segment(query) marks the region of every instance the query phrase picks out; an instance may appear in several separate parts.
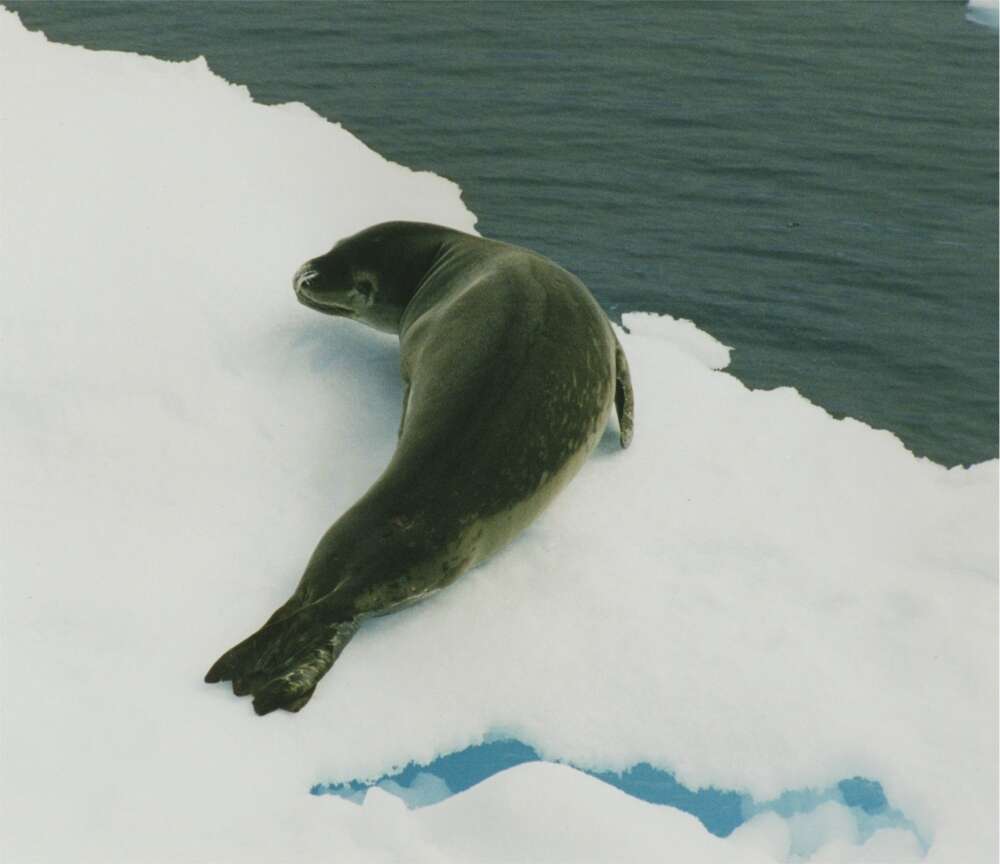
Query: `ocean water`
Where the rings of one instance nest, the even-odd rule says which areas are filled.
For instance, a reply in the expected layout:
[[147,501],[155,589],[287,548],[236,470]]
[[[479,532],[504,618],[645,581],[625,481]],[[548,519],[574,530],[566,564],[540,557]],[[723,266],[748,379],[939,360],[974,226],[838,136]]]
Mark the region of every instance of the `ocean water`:
[[483,234],[534,247],[580,275],[613,317],[627,310],[661,311],[689,319],[735,348],[732,371],[751,387],[793,386],[837,416],[849,415],[896,433],[913,452],[952,466],[997,456],[997,32],[968,22],[961,3],[354,4],[8,3],[27,24],[60,41],[185,60],[202,54],[222,77],[245,84],[263,102],[301,101],[342,124],[390,160],[444,175],[458,182]]

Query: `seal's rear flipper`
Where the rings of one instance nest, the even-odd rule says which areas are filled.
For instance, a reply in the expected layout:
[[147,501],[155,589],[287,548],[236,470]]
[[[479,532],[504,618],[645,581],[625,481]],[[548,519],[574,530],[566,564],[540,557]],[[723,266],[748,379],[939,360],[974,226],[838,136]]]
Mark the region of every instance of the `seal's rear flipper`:
[[259,715],[263,716],[279,708],[293,712],[300,710],[310,699],[318,683],[330,668],[358,629],[358,625],[352,622],[334,625],[324,642],[307,649],[297,657],[277,676],[255,691],[253,703],[254,711]]
[[209,683],[231,679],[234,693],[239,695],[254,694],[254,710],[259,714],[269,713],[277,708],[296,711],[306,704],[319,681],[334,663],[357,629],[358,624],[352,621],[339,620],[330,603],[320,600],[289,613],[287,605],[257,632],[225,653],[211,668],[204,679]]
[[[262,627],[252,635],[224,653],[213,665],[205,676],[204,681],[209,684],[230,680],[235,680],[242,675],[251,663],[263,659],[262,642],[279,631],[278,624],[302,609],[302,603],[293,597],[271,615]],[[237,695],[244,695],[245,691],[237,691]]]
[[616,380],[615,401],[620,430],[620,441],[622,448],[627,448],[631,442],[633,436],[634,418],[634,397],[627,358],[616,336],[615,345]]

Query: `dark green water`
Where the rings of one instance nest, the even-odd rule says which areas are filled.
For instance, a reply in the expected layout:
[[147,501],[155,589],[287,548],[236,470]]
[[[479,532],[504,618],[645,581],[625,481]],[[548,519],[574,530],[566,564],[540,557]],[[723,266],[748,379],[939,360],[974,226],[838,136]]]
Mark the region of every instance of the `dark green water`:
[[6,4],[54,40],[183,60],[203,54],[220,76],[246,84],[262,102],[302,101],[349,128],[376,151],[411,168],[432,170],[458,182],[483,234],[534,247],[581,275],[611,314],[634,309],[660,311],[690,319],[736,349],[732,371],[754,388],[791,385],[838,416],[846,414],[897,433],[911,450],[951,466],[997,456],[998,285],[997,162],[997,33],[967,22],[960,3],[462,4],[10,3]]

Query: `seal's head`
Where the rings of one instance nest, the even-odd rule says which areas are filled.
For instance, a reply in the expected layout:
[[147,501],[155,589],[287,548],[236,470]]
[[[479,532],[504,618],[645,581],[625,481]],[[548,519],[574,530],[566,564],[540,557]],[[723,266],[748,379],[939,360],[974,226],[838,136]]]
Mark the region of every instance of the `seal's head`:
[[404,310],[430,267],[441,246],[445,229],[420,223],[390,222],[371,227],[340,241],[327,254],[307,261],[293,276],[293,287],[299,301],[309,307],[328,314],[348,317],[383,331],[396,333]]

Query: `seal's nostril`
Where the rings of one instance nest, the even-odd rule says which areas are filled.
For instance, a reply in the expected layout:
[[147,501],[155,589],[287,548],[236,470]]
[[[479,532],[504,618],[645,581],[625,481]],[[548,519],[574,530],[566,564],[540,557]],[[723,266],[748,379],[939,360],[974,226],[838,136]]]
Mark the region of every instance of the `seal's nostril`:
[[293,287],[297,294],[303,288],[307,286],[318,276],[318,271],[302,268],[295,276],[293,280]]

